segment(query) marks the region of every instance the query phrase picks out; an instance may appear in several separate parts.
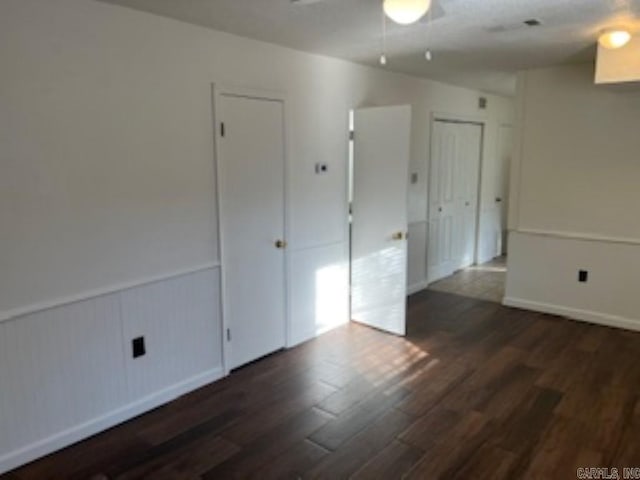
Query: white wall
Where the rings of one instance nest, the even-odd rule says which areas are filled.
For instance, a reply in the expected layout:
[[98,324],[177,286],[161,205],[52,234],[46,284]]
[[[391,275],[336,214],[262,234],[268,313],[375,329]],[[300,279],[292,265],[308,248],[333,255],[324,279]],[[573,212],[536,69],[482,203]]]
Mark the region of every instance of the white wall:
[[[528,71],[520,75],[518,89],[518,121],[516,153],[512,167],[510,223],[510,250],[506,300],[508,304],[568,315],[574,318],[640,329],[640,299],[632,286],[637,285],[633,277],[640,259],[640,223],[638,219],[640,164],[638,157],[640,138],[635,127],[640,121],[640,94],[617,92],[593,84],[593,64]],[[590,276],[588,283],[577,283],[579,269],[589,270]]]
[[[489,110],[477,111],[477,92],[311,55],[91,0],[3,0],[0,4],[0,315],[0,339],[11,346],[18,334],[20,349],[2,347],[0,385],[11,385],[16,397],[3,403],[0,433],[0,471],[113,423],[218,376],[221,368],[217,232],[214,184],[211,82],[286,93],[289,100],[289,185],[288,252],[290,346],[347,320],[347,279],[346,176],[348,109],[360,106],[410,103],[414,113],[411,170],[419,173],[419,183],[410,187],[411,251],[423,257],[426,213],[426,181],[430,117],[434,111],[487,119],[485,158],[493,158],[498,123],[510,121],[510,100],[489,95]],[[71,397],[80,410],[61,414],[38,402],[18,402],[24,395],[45,398]],[[144,333],[157,356],[130,362],[130,337]],[[410,259],[412,283],[424,278],[424,259]],[[181,282],[196,282],[198,290],[212,293],[189,298]],[[314,163],[321,161],[330,164],[329,175],[315,176]],[[112,384],[116,385],[109,396],[94,398],[88,393]],[[100,358],[78,370],[73,366],[95,353]],[[164,308],[167,298],[174,298],[179,310]],[[190,344],[194,348],[176,350],[176,344]]]

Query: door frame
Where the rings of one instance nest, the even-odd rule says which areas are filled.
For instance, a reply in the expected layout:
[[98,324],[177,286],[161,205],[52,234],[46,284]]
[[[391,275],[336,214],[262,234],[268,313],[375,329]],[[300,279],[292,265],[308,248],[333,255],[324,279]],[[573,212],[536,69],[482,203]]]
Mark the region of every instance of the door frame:
[[[460,124],[469,124],[481,126],[481,135],[478,180],[476,206],[476,223],[474,237],[473,265],[476,265],[478,260],[481,211],[482,187],[485,164],[484,151],[486,139],[486,118],[479,116],[433,111],[431,115],[429,130],[429,159],[427,163],[427,184],[426,207],[427,222],[426,226],[427,230],[427,243],[429,238],[430,218],[430,194],[429,189],[431,176],[433,153],[433,135],[435,122],[439,121],[444,122]],[[428,250],[427,248],[425,271],[427,275],[427,284],[434,283],[428,279]]]
[[219,140],[220,136],[221,115],[219,109],[222,95],[259,100],[283,102],[283,134],[284,174],[283,210],[284,236],[288,244],[284,252],[283,268],[284,286],[284,327],[285,349],[291,346],[290,332],[291,332],[289,277],[290,234],[291,216],[290,202],[291,194],[290,190],[289,139],[288,123],[290,103],[287,94],[280,92],[220,83],[211,83],[211,89],[213,124],[213,162],[215,181],[215,194],[212,198],[216,205],[214,212],[214,224],[217,228],[218,255],[220,280],[220,297],[221,301],[220,310],[221,317],[222,363],[224,375],[228,376],[230,372],[231,356],[230,343],[227,337],[227,331],[233,327],[228,312],[228,291],[225,279],[225,249],[222,229],[224,212],[223,201],[221,193],[220,164],[221,153]]

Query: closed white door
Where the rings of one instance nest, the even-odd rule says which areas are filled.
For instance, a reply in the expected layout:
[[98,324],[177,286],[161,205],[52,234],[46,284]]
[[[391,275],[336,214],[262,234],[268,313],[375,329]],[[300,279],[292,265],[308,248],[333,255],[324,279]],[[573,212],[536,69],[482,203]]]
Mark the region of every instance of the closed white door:
[[354,146],[351,257],[352,319],[370,326],[399,335],[405,335],[406,294],[407,282],[407,190],[410,147],[411,111],[409,105],[362,109],[354,111]]
[[285,319],[284,196],[284,107],[281,101],[221,94],[215,110],[219,121],[218,169],[220,194],[220,216],[222,260],[224,279],[226,323],[229,329],[226,335],[228,343],[228,368],[235,368],[284,347],[286,327]]
[[446,122],[437,121],[433,124],[431,144],[431,162],[429,174],[429,224],[427,258],[428,270],[428,281],[431,282],[452,274],[456,268],[455,261],[458,248],[455,244],[457,237],[455,232],[459,208],[456,201],[456,161],[460,147],[454,124]]
[[494,197],[494,203],[498,212],[497,216],[499,220],[496,230],[496,234],[498,239],[496,255],[505,254],[507,250],[507,222],[509,187],[509,181],[511,158],[512,154],[513,130],[512,126],[508,125],[500,125],[498,135],[498,161],[496,187],[496,191]]
[[456,270],[475,263],[477,240],[480,164],[482,144],[482,126],[478,124],[438,120],[433,123],[430,175],[429,204],[429,236],[427,256],[428,272],[428,281],[432,282],[452,274]]
[[460,248],[456,260],[456,268],[465,268],[475,263],[478,220],[479,184],[482,137],[482,126],[477,124],[454,124],[459,136],[460,145],[459,150],[457,184],[457,197],[460,214],[459,219]]

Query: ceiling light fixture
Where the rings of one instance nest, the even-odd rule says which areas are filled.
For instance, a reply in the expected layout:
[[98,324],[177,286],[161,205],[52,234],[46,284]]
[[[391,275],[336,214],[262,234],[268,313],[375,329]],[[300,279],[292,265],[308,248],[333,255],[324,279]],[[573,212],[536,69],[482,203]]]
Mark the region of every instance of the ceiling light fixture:
[[385,14],[392,20],[397,23],[403,25],[408,25],[416,22],[427,13],[431,5],[431,0],[384,0],[383,6]]
[[603,32],[600,36],[598,40],[601,46],[608,49],[616,49],[620,48],[624,46],[629,42],[631,38],[631,34],[627,31],[623,29],[610,29]]

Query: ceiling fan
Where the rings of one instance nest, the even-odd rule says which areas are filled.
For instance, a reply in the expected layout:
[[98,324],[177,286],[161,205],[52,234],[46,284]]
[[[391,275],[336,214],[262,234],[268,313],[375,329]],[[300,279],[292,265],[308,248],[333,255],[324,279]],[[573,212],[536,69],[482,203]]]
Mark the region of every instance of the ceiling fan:
[[[432,0],[383,0],[383,7],[385,15],[393,21],[401,25],[407,25],[415,23],[423,17],[431,8]],[[323,0],[291,0],[292,4],[304,5],[322,2]]]
[[[428,23],[431,23],[434,7],[437,7],[439,2],[432,0],[378,0],[382,2],[383,11],[382,34],[382,52],[379,58],[379,63],[383,66],[387,65],[386,44],[387,31],[386,24],[386,17],[390,19],[397,24],[403,26],[415,24],[428,14]],[[308,5],[323,2],[327,0],[290,0],[291,4]],[[424,55],[426,60],[430,62],[432,59],[432,51],[428,47]],[[441,15],[443,12],[435,12]]]

